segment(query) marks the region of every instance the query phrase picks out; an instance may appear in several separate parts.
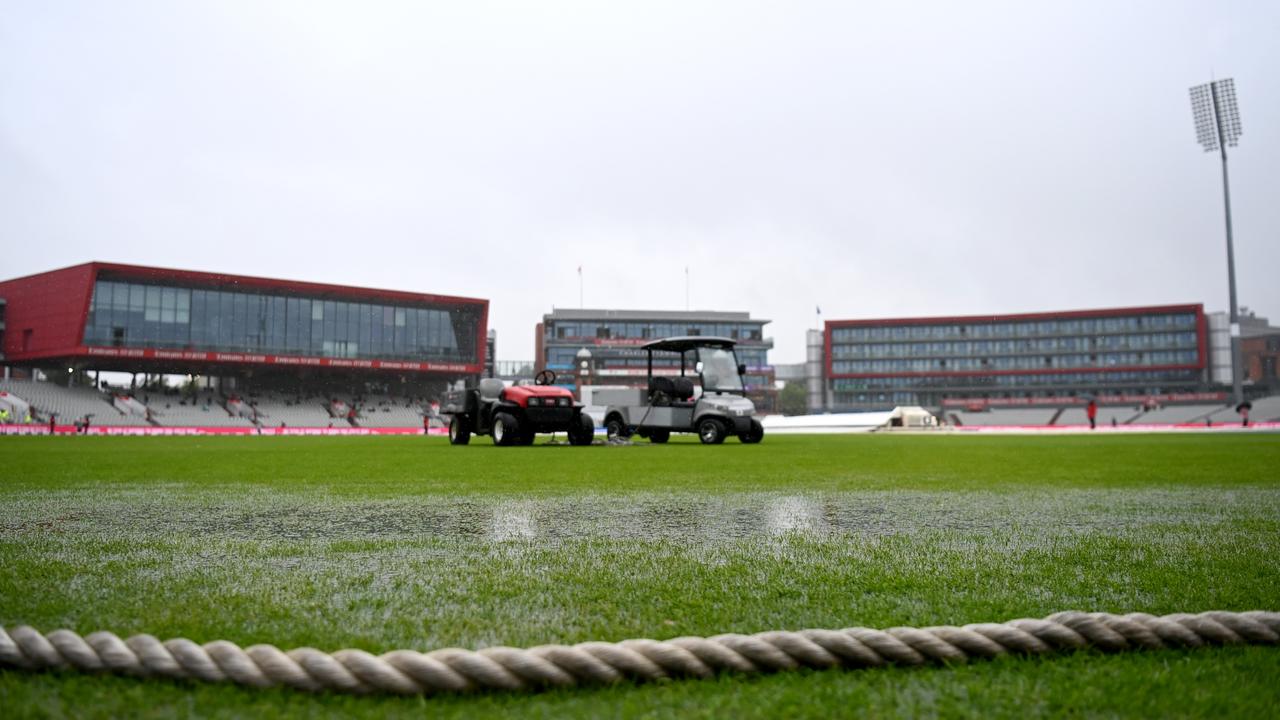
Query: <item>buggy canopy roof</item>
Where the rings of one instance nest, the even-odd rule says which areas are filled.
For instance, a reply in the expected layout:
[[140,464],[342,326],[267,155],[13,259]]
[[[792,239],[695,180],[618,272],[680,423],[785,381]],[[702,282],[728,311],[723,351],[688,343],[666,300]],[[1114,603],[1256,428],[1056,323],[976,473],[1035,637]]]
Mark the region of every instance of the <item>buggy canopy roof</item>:
[[651,351],[664,351],[684,353],[689,350],[700,347],[711,347],[731,349],[735,346],[736,340],[722,337],[708,336],[678,336],[655,340],[640,346],[644,349]]

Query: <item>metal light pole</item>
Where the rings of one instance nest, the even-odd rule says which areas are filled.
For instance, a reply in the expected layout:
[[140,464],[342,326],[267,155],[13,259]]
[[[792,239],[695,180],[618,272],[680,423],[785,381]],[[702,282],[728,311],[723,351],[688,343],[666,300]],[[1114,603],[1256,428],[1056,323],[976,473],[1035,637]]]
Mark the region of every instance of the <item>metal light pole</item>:
[[1230,78],[1191,87],[1190,94],[1198,141],[1206,152],[1220,151],[1222,165],[1230,304],[1230,334],[1232,361],[1233,392],[1236,404],[1243,402],[1241,340],[1237,300],[1227,158],[1226,146],[1236,147],[1242,131],[1233,82]]

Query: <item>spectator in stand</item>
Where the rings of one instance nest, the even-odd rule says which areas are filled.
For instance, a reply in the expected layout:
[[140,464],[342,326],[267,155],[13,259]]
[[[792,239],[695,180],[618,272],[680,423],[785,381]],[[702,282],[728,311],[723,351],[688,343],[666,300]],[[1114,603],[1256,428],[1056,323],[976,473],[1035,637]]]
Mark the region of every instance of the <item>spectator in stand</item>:
[[1096,429],[1096,420],[1098,407],[1095,399],[1091,398],[1090,399],[1086,407],[1086,413],[1090,424],[1091,430]]

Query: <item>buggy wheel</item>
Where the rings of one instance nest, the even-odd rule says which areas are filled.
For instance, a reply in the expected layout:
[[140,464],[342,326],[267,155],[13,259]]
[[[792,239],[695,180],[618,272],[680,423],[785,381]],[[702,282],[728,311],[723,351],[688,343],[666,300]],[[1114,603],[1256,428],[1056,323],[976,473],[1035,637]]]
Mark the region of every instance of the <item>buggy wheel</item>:
[[667,443],[670,436],[670,430],[651,430],[649,433],[649,439],[651,443],[662,444]]
[[451,418],[448,431],[450,443],[454,445],[468,445],[471,435],[470,429],[464,416],[455,414]]
[[758,419],[752,418],[750,424],[749,430],[739,436],[739,440],[745,444],[755,444],[762,441],[764,434],[764,429],[761,423]]
[[590,445],[594,438],[595,429],[594,424],[590,416],[586,413],[581,413],[577,425],[569,428],[568,433],[568,437],[570,444],[575,446]]
[[629,429],[619,416],[613,416],[606,421],[606,435],[609,440],[620,439],[626,439],[630,434]]
[[524,446],[532,445],[535,441],[537,433],[530,429],[521,432],[519,439],[517,444]]
[[710,445],[723,443],[726,435],[726,431],[724,423],[717,418],[709,417],[699,421],[697,427],[699,438],[702,443]]
[[498,446],[508,446],[516,444],[520,437],[520,429],[517,421],[514,416],[504,412],[495,416],[492,432],[493,443]]

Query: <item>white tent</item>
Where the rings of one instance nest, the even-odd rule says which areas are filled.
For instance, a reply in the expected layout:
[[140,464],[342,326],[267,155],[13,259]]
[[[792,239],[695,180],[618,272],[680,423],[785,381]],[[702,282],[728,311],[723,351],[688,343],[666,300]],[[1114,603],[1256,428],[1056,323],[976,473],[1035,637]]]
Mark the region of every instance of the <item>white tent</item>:
[[0,406],[9,412],[10,422],[22,422],[30,412],[30,404],[21,398],[6,391],[0,391]]
[[826,414],[795,416],[766,416],[762,421],[767,433],[818,434],[868,432],[897,427],[916,429],[937,427],[936,418],[922,407],[897,407],[890,411]]

